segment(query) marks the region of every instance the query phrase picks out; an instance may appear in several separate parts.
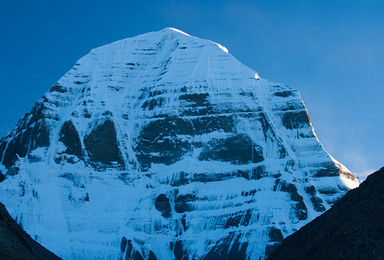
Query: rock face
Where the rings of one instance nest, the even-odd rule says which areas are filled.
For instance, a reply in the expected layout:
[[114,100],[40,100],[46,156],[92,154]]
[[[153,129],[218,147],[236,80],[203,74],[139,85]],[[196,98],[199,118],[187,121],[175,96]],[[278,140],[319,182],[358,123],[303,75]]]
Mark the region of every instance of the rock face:
[[12,218],[7,211],[3,204],[0,203],[0,259],[15,260],[59,260],[60,258],[56,256],[52,253],[33,240]]
[[1,183],[0,199],[29,233],[45,246],[65,259],[123,258],[128,259],[191,259],[264,258],[281,240],[326,210],[351,187],[359,185],[357,179],[344,167],[329,156],[317,139],[304,104],[298,92],[286,85],[269,82],[231,56],[225,48],[213,42],[196,38],[172,28],[119,41],[93,50],[78,61],[36,105],[0,143],[1,170],[6,179]]
[[377,259],[383,259],[384,251],[384,167],[368,177],[358,188],[350,191],[341,199],[333,205],[333,207],[322,215],[303,227],[292,235],[286,238],[280,246],[272,253],[268,259]]

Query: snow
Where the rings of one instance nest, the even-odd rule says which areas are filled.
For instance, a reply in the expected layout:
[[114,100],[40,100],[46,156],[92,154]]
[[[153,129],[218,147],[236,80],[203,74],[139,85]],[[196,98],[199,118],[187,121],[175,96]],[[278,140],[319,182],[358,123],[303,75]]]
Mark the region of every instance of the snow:
[[168,28],[163,29],[163,31],[171,30],[172,31],[183,34],[187,36],[191,36],[190,35],[178,29],[170,27],[166,27]]

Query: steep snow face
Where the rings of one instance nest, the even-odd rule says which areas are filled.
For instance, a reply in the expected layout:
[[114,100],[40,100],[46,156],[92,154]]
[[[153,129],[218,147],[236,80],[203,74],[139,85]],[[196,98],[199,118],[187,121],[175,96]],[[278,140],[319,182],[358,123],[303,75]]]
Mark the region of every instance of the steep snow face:
[[263,258],[284,238],[326,210],[349,189],[343,182],[358,185],[357,179],[344,167],[329,156],[317,139],[299,92],[286,85],[269,82],[231,56],[226,49],[217,43],[192,37],[175,29],[166,29],[119,41],[93,50],[78,61],[34,107],[0,143],[1,181],[0,199],[28,233],[43,245],[65,259],[121,259],[211,259],[215,257]]

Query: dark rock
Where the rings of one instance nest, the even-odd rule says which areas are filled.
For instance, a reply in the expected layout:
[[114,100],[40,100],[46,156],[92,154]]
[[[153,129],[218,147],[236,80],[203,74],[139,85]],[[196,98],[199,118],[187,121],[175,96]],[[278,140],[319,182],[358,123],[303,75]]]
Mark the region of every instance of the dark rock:
[[188,184],[192,182],[198,182],[205,179],[205,174],[194,174],[194,175],[183,172],[185,171],[180,171],[182,172],[179,172],[174,175],[170,184],[173,186],[179,186]]
[[312,196],[314,196],[316,194],[316,190],[314,186],[312,185],[310,186],[305,188],[305,192]]
[[339,176],[339,168],[338,168],[332,163],[327,163],[329,164],[325,164],[321,165],[321,168],[315,172],[313,176],[316,177],[324,177],[331,176],[329,177],[335,176]]
[[275,96],[284,97],[294,96],[295,95],[293,91],[282,91],[280,92],[275,92]]
[[86,193],[85,198],[84,196],[83,201],[88,202],[89,202],[90,198],[89,197],[89,193]]
[[159,211],[160,211],[163,217],[168,218],[171,216],[171,206],[169,200],[169,198],[164,194],[160,194],[155,200],[155,208]]
[[132,255],[133,248],[132,241],[130,240],[128,240],[128,244],[126,252],[126,259],[131,259]]
[[178,138],[177,135],[193,135],[193,129],[190,122],[179,118],[166,118],[154,121],[142,129],[141,133],[137,139],[137,144],[134,150],[138,153],[137,157],[142,169],[145,170],[151,166],[151,163],[161,163],[169,165],[181,159],[186,153],[191,151],[191,144]]
[[255,189],[251,189],[253,190],[247,191],[248,192],[242,191],[241,194],[243,196],[252,196],[258,191]]
[[123,165],[123,162],[118,145],[116,137],[116,133],[115,129],[114,124],[110,119],[106,119],[103,123],[96,126],[89,135],[85,136],[84,141],[85,146],[91,160],[95,162],[98,162],[109,165],[113,162],[116,162]]
[[177,213],[182,213],[186,212],[191,211],[194,209],[192,204],[190,203],[197,200],[196,195],[192,194],[187,194],[185,195],[180,195],[175,198],[175,204],[174,208]]
[[241,96],[254,97],[254,93],[252,92],[241,92],[239,93]]
[[186,214],[185,213],[182,217],[181,222],[183,227],[183,231],[189,230],[188,229],[186,218]]
[[[295,211],[295,213],[298,219],[301,220],[306,220],[307,218],[307,208],[304,202],[302,201],[300,201],[293,206]],[[302,197],[301,198],[302,200]]]
[[7,172],[7,175],[14,176],[18,174],[20,170],[20,168],[16,166],[12,166]]
[[149,111],[153,110],[158,107],[161,107],[165,101],[165,99],[160,97],[158,98],[153,98],[146,100],[142,106],[143,110],[148,109]]
[[172,251],[174,251],[175,259],[178,260],[182,260],[184,256],[183,245],[181,240],[180,240],[176,241],[176,242],[174,246],[174,250]]
[[0,170],[0,182],[4,181],[5,180],[5,176]]
[[80,161],[82,159],[80,159],[76,156],[72,155],[62,154],[61,155],[54,158],[55,163],[59,164],[63,162],[67,162],[71,164],[74,164]]
[[323,200],[320,198],[315,196],[311,196],[310,199],[313,204],[314,208],[314,210],[318,212],[322,212],[326,210],[325,206],[323,204]]
[[334,194],[338,193],[338,190],[333,188],[323,188],[321,189],[320,189],[317,191],[321,194],[329,195],[330,194]]
[[238,227],[240,225],[240,221],[241,221],[243,214],[242,216],[242,212],[237,212],[231,216],[229,216],[225,224],[224,228],[226,229],[232,227]]
[[182,100],[193,103],[194,106],[205,106],[209,105],[209,102],[207,101],[207,97],[210,95],[207,93],[194,93],[190,94],[184,94],[179,96],[179,99]]
[[186,102],[186,104],[183,104],[183,108],[185,109],[182,114],[183,115],[192,116],[196,116],[217,114],[216,108],[209,103],[207,99],[209,95],[208,93],[192,93],[190,94],[184,94],[179,96],[179,99]]
[[223,131],[229,133],[234,131],[235,125],[234,116],[230,115],[211,115],[209,116],[202,116],[191,120],[193,128],[194,134],[199,135],[216,131]]
[[122,252],[124,253],[126,249],[128,242],[127,238],[124,236],[123,235],[120,246],[121,252]]
[[136,250],[133,260],[144,260],[144,257],[137,251]]
[[247,259],[246,251],[248,246],[247,242],[243,243],[239,243],[241,235],[230,232],[229,235],[218,241],[216,243],[212,248],[202,259],[207,260],[215,259],[216,260],[226,260],[230,259],[243,260]]
[[86,107],[82,112],[82,116],[85,118],[91,118],[92,115],[90,113]]
[[291,194],[292,193],[297,193],[297,188],[294,184],[285,182],[281,182],[281,186],[280,190]]
[[155,254],[151,251],[149,253],[148,260],[157,260],[157,258]]
[[287,156],[287,152],[285,147],[281,144],[279,144],[279,156],[280,154],[279,158],[282,159],[286,157]]
[[261,146],[254,144],[249,136],[244,134],[239,134],[234,136],[226,138],[220,139],[214,139],[208,142],[207,146],[203,150],[199,156],[199,160],[204,160],[225,161],[230,162],[234,164],[246,164],[251,162],[255,163],[260,162],[264,160],[263,153]]
[[67,91],[65,88],[57,83],[57,84],[54,85],[49,91],[49,92],[53,92],[66,93]]
[[351,190],[343,197],[332,206],[332,208],[284,240],[280,246],[272,253],[268,259],[333,259],[384,259],[384,167],[368,177],[358,188]]
[[49,131],[48,127],[44,121],[40,121],[32,125],[25,131],[21,131],[16,134],[13,139],[9,142],[4,154],[3,164],[8,168],[14,164],[18,157],[25,157],[28,151],[32,151],[33,150],[40,147],[48,147],[50,143]]
[[0,141],[0,162],[1,162],[3,158],[3,154],[5,149],[7,145],[7,141],[6,143],[2,138]]
[[309,116],[306,110],[301,110],[303,111],[299,111],[285,112],[282,116],[282,120],[283,126],[287,128],[288,129],[294,129],[301,128],[307,126],[310,122]]
[[258,166],[252,169],[252,174],[251,179],[257,180],[262,178],[268,175],[268,172],[267,174],[265,166]]
[[302,104],[299,103],[292,100],[293,101],[289,101],[285,102],[285,104],[281,106],[280,110],[285,112],[298,111],[302,110],[303,108]]
[[151,122],[146,126],[142,130],[141,135],[140,133],[140,138],[150,141],[154,141],[156,139],[160,137],[166,136],[187,135],[193,135],[194,133],[193,127],[190,121],[181,118],[175,117],[167,117],[169,118],[159,119]]
[[177,186],[186,185],[190,183],[197,182],[201,182],[205,183],[210,182],[222,181],[235,178],[240,177],[244,178],[248,180],[252,179],[257,180],[262,178],[268,176],[268,174],[265,169],[265,166],[258,166],[248,170],[238,170],[226,172],[223,172],[219,174],[209,173],[210,172],[204,173],[187,173],[182,171],[174,175],[172,179],[170,184],[173,186]]
[[239,227],[240,225],[244,226],[248,226],[250,220],[252,215],[252,211],[250,210],[246,210],[248,211],[243,211],[237,212],[231,215],[227,216],[226,215],[227,220],[224,227],[226,229],[232,227]]
[[315,211],[322,212],[326,210],[325,206],[323,204],[323,200],[320,198],[316,196],[316,190],[314,186],[312,185],[310,186],[305,188],[305,192],[309,194],[310,195],[310,199],[313,204]]
[[[250,222],[252,215],[252,210],[250,209],[248,209],[243,216],[241,224],[244,226],[248,226],[250,223]],[[250,193],[253,194],[251,193],[255,194],[256,192],[256,190],[251,190]]]
[[0,259],[15,260],[40,260],[61,259],[43,247],[31,238],[12,218],[7,211],[3,204],[0,203]]
[[259,116],[258,120],[261,124],[265,141],[267,142],[268,138],[269,138],[269,134],[273,136],[271,137],[276,137],[276,136],[269,122],[266,117],[265,113],[263,112],[261,112]]
[[268,236],[269,236],[271,242],[282,242],[284,238],[282,234],[281,230],[274,227],[271,227],[268,232]]
[[[45,111],[45,103],[48,103],[48,99],[45,97],[43,97],[43,99],[44,100],[35,102],[35,104],[30,113],[27,113],[23,119],[21,120],[24,121],[26,125],[22,125],[21,128],[25,128],[30,126],[34,123],[44,118],[45,118],[44,109]],[[25,119],[28,117],[30,116],[32,117],[28,120]]]
[[274,190],[280,189],[280,191],[286,192],[290,194],[290,198],[292,201],[301,202],[303,201],[303,197],[300,195],[299,194],[296,186],[292,183],[288,183],[285,181],[280,182],[279,178],[275,181],[275,185]]
[[299,195],[297,191],[293,191],[295,192],[291,192],[290,195],[290,199],[293,201],[299,202],[303,201],[303,197],[300,195]]
[[160,96],[168,92],[166,91],[168,90],[163,89],[161,90],[154,90],[150,92],[149,93],[148,97],[155,97]]
[[81,143],[78,132],[72,122],[72,121],[69,120],[64,123],[61,129],[59,141],[63,142],[64,144],[67,148],[65,152],[65,153],[74,155],[80,158],[82,155],[82,150]]

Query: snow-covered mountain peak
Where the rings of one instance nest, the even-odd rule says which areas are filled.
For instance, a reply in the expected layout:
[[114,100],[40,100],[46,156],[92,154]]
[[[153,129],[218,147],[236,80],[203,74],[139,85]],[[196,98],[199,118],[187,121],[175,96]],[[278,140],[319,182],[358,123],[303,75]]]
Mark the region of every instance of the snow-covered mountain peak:
[[180,36],[180,34],[193,38],[196,40],[205,41],[207,44],[207,42],[212,43],[216,45],[225,52],[228,53],[228,49],[220,44],[212,41],[210,40],[204,40],[190,35],[178,29],[170,27],[167,27],[160,31],[154,33],[166,33],[170,35],[171,35],[170,39]]
[[[128,38],[114,42],[110,44],[105,45],[92,50],[91,53],[97,52],[104,49],[112,48],[116,48],[125,49],[129,52],[132,45],[138,46],[142,45],[147,47],[150,46],[155,49],[165,48],[169,45],[180,45],[180,48],[185,50],[185,52],[193,51],[194,46],[201,54],[205,54],[205,52],[209,52],[213,55],[220,55],[220,53],[216,47],[225,52],[228,53],[228,50],[222,45],[212,41],[195,37],[175,28],[168,27],[159,31],[149,32],[132,38]],[[192,50],[186,50],[187,46],[191,46]]]
[[159,259],[211,259],[219,256],[257,259],[266,255],[285,237],[329,208],[348,188],[344,183],[358,184],[357,179],[347,170],[331,158],[318,141],[299,93],[287,85],[274,83],[258,77],[257,73],[239,62],[219,44],[187,35],[174,29],[167,28],[158,32],[153,32],[122,40],[94,49],[75,64],[35,105],[19,122],[16,128],[0,141],[1,183],[0,200],[29,233],[43,245],[63,258],[74,259],[96,258]]
[[161,32],[174,33],[179,33],[187,36],[191,36],[190,35],[178,29],[171,27],[167,27],[163,29],[162,28]]

